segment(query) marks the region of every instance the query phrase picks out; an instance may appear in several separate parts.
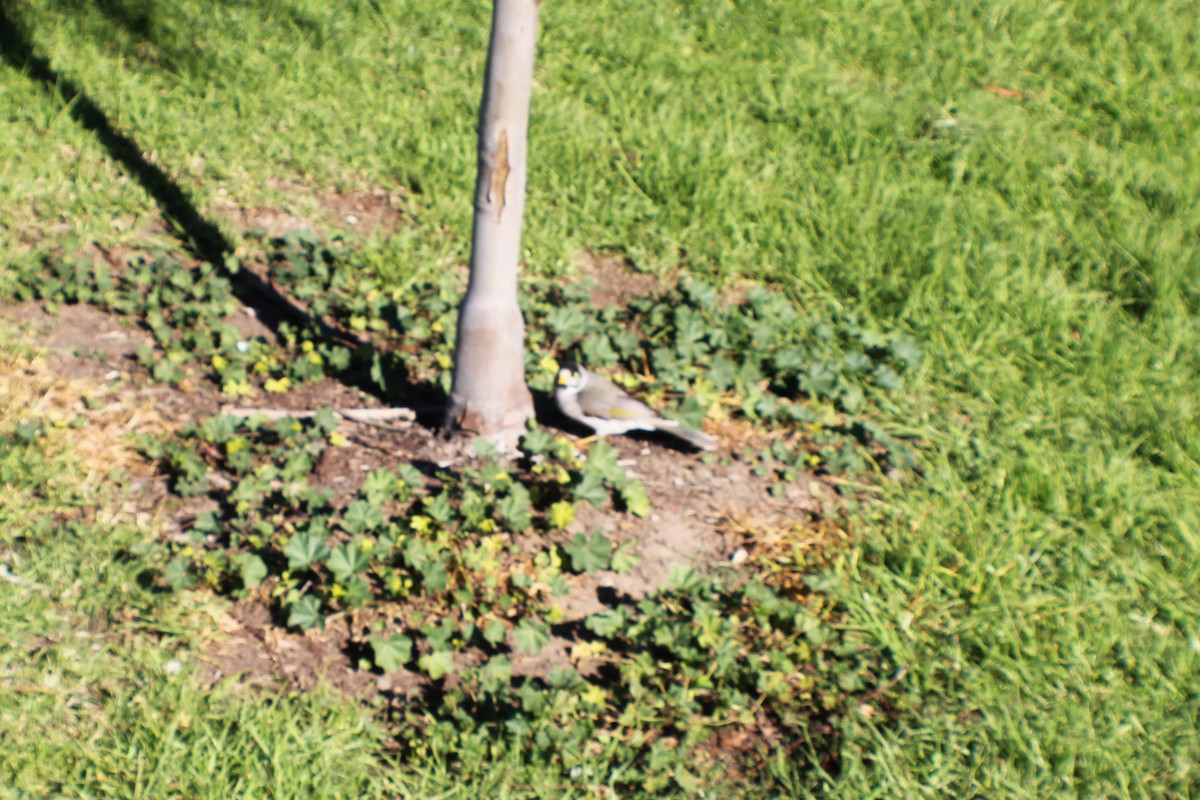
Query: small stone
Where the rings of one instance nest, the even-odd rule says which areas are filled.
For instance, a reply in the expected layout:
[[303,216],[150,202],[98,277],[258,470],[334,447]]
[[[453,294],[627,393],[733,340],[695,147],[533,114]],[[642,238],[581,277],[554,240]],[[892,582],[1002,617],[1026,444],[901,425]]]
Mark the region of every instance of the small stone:
[[732,555],[729,562],[733,565],[738,565],[744,562],[748,559],[748,552],[743,548],[738,548]]

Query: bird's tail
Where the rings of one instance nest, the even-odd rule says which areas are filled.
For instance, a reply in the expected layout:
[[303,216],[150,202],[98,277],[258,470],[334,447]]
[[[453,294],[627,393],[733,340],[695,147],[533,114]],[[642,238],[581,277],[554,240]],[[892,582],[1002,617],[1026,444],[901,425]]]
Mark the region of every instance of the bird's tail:
[[663,419],[656,427],[660,430],[671,434],[687,442],[698,449],[711,452],[717,450],[717,443],[714,438],[702,432],[687,427],[675,420],[669,419]]

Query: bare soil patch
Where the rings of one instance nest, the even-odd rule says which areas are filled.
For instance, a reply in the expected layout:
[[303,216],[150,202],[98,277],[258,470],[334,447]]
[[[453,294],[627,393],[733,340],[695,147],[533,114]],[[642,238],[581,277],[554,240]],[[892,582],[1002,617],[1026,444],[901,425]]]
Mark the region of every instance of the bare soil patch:
[[651,295],[663,288],[664,284],[657,276],[636,270],[627,257],[618,253],[600,253],[580,252],[576,256],[580,271],[595,282],[591,295],[592,304],[598,308],[611,304],[624,307],[632,299]]
[[[582,251],[575,255],[579,271],[596,283],[590,294],[591,303],[598,308],[611,304],[624,308],[633,299],[656,295],[676,282],[677,276],[673,275],[662,277],[650,273],[638,271],[626,256],[620,253],[594,253]],[[749,280],[722,285],[719,295],[723,304],[736,305],[745,302],[747,291],[754,283]]]
[[101,364],[131,357],[140,347],[154,344],[150,336],[125,320],[88,305],[61,305],[52,314],[43,303],[32,302],[0,306],[0,322],[33,346],[61,354],[90,353],[98,357],[91,362]]
[[351,232],[363,237],[396,229],[403,223],[403,197],[399,192],[376,186],[362,192],[343,192],[315,190],[293,181],[275,181],[268,187],[286,195],[290,199],[278,207],[253,206],[240,204],[227,197],[216,197],[211,204],[213,213],[234,229],[245,232],[259,231],[271,238],[300,230],[318,231],[332,229]]

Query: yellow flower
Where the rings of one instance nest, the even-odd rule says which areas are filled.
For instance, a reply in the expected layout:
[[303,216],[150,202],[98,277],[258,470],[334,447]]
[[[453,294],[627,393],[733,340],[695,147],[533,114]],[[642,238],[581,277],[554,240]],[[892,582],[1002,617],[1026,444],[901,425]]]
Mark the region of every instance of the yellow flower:
[[553,504],[549,510],[549,520],[552,527],[559,530],[564,530],[573,522],[575,514],[575,508],[573,504],[567,501],[560,501]]
[[609,694],[603,689],[593,684],[589,688],[583,691],[581,695],[582,702],[595,707],[603,707]]
[[608,651],[606,643],[599,641],[584,641],[576,644],[572,647],[571,658],[576,661],[585,660]]
[[222,389],[223,393],[234,398],[248,397],[254,394],[254,387],[247,381],[244,380],[240,381],[227,381],[223,384]]

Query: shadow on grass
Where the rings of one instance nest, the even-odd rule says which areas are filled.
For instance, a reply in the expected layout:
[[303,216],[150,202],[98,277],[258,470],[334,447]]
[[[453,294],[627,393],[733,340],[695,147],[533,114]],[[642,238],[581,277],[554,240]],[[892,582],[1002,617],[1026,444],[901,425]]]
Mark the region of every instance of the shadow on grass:
[[[62,102],[73,120],[94,135],[109,155],[151,195],[187,250],[212,265],[229,280],[235,297],[254,312],[258,319],[276,333],[284,323],[302,328],[313,326],[325,340],[351,348],[360,364],[372,364],[377,347],[310,315],[268,281],[248,269],[231,269],[227,263],[235,248],[218,227],[199,212],[188,193],[166,171],[149,161],[135,139],[115,128],[106,112],[69,78],[54,70],[48,59],[36,54],[25,26],[10,10],[10,4],[0,0],[0,59],[38,84],[44,92]],[[436,385],[410,382],[400,369],[391,370],[387,391],[382,390],[363,370],[353,368],[341,378],[351,385],[386,402],[396,394],[415,407],[422,422],[431,427],[439,426],[447,397]],[[146,22],[136,17],[123,20],[134,32]]]

